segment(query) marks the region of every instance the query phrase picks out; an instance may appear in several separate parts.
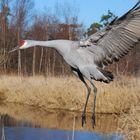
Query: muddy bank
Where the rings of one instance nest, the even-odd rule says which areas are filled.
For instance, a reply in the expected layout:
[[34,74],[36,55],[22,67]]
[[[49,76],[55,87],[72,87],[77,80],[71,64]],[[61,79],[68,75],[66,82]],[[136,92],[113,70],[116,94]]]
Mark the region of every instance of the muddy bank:
[[[10,126],[14,125],[18,127],[18,126],[21,121],[23,122],[27,122],[22,124],[23,126],[43,128],[59,129],[66,130],[72,130],[73,128],[74,120],[75,122],[75,130],[93,131],[93,129],[91,123],[91,114],[89,113],[87,113],[87,122],[85,126],[83,128],[81,125],[81,112],[76,112],[61,110],[47,110],[47,111],[40,108],[30,107],[32,106],[26,106],[15,104],[1,104],[0,107],[0,113],[4,118],[5,116],[5,124],[7,124]],[[118,127],[118,116],[114,115],[97,114],[96,117],[96,125],[94,129],[94,132],[102,132],[107,133],[112,132],[112,133],[117,131]]]

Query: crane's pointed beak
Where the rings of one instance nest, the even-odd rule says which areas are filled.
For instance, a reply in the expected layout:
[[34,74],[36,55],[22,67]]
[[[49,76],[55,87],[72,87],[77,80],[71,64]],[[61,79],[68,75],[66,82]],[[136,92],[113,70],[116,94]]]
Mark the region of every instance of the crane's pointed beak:
[[15,52],[13,51],[19,50],[19,46],[18,46],[14,48],[10,51],[7,53]]

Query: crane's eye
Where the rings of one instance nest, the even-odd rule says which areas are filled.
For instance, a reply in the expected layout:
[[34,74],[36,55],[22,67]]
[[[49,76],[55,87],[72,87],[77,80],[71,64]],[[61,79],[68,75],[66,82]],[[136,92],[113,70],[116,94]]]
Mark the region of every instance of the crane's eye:
[[20,40],[19,44],[20,46],[24,45],[25,41],[24,40]]

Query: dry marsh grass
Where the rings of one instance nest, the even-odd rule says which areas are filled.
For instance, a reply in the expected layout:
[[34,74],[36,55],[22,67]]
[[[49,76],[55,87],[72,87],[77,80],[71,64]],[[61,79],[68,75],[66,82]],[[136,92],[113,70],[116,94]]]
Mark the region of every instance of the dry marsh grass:
[[120,125],[119,131],[123,133],[124,133],[124,135],[125,139],[130,140],[139,140],[140,138],[140,106],[133,106],[127,114],[125,113],[121,114],[121,117],[119,119],[119,127]]
[[[3,99],[4,102],[9,102],[23,104],[30,105],[38,107],[41,107],[45,109],[53,108],[60,109],[74,110],[78,111],[82,111],[86,98],[86,89],[82,83],[75,77],[51,77],[45,78],[40,76],[32,77],[28,77],[6,76],[1,76],[0,79],[0,99]],[[98,82],[95,82],[96,87],[97,85],[98,90],[97,99],[96,112],[101,113],[115,113],[128,112],[132,105],[133,106],[138,105],[140,100],[140,79],[138,78],[127,77],[123,77],[121,78],[116,80],[110,84],[106,84]],[[93,99],[93,94],[91,94],[89,101],[88,107],[87,109],[89,112],[92,111]]]

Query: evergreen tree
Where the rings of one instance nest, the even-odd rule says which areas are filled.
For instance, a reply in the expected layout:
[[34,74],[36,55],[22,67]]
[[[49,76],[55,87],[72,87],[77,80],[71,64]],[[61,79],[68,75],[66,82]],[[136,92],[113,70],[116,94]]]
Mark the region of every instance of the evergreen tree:
[[109,10],[108,9],[108,13],[104,15],[101,16],[100,24],[101,22],[103,25],[104,26],[108,26],[111,21],[116,17],[115,14],[114,14]]
[[94,22],[96,23],[91,24],[90,28],[88,28],[87,34],[88,36],[95,33],[96,32],[102,28],[104,26],[102,24],[98,23]]
[[91,35],[93,34],[104,27],[107,26],[112,22],[110,21],[114,21],[112,20],[116,17],[114,13],[113,13],[109,10],[108,9],[108,13],[104,15],[101,16],[101,18],[100,23],[95,22],[89,26],[91,27],[88,28],[88,32],[87,30],[86,35],[90,36]]

